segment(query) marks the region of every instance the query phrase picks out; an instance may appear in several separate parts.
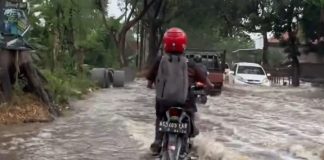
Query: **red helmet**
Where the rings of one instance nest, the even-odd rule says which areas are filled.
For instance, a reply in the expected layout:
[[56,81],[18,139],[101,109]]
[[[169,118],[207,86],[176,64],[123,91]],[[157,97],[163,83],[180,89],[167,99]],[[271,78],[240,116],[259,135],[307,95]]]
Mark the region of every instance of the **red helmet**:
[[163,39],[164,51],[167,53],[177,53],[182,54],[186,48],[187,42],[187,38],[186,34],[183,30],[179,28],[174,27],[169,29],[165,32]]

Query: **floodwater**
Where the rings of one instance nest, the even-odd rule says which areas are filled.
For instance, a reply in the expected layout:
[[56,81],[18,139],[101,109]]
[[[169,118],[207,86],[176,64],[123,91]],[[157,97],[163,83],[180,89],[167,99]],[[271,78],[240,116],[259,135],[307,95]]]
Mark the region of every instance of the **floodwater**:
[[[310,87],[296,89],[288,88],[264,88],[242,87],[226,87],[220,97],[209,97],[208,104],[199,106],[199,116],[198,125],[202,134],[196,138],[195,143],[198,148],[198,154],[210,154],[216,160],[217,155],[211,154],[221,154],[224,160],[237,160],[241,158],[233,158],[233,154],[244,155],[253,160],[320,160],[320,153],[324,147],[324,92]],[[85,100],[73,102],[73,111],[67,116],[48,124],[30,124],[5,127],[0,127],[0,160],[118,160],[141,159],[154,159],[148,156],[148,148],[153,139],[154,105],[154,90],[145,89],[145,81],[137,81],[122,89],[112,89],[102,90],[93,94]]]

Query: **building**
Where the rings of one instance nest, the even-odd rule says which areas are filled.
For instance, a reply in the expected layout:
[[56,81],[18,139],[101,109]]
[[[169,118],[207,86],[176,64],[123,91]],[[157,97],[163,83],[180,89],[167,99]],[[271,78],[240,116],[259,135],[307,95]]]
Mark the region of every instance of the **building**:
[[[317,83],[324,83],[324,71],[323,73],[324,67],[324,56],[320,55],[317,53],[312,52],[308,53],[305,53],[306,49],[305,45],[300,45],[299,50],[301,54],[298,58],[300,63],[301,79],[308,82]],[[274,37],[272,37],[268,39],[269,43],[269,51],[287,57],[287,53],[284,52],[285,47],[284,47],[279,44],[283,41],[288,41],[289,37],[288,33],[287,32],[282,35],[281,39],[278,39]],[[315,40],[314,44],[317,43]],[[288,60],[286,57],[286,61]]]

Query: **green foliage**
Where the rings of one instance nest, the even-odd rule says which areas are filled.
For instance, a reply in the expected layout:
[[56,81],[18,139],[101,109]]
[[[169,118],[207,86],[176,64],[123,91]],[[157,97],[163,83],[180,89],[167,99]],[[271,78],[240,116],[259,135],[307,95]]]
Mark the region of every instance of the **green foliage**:
[[195,1],[191,0],[189,4],[189,2],[180,9],[185,11],[177,18],[173,19],[169,26],[176,26],[180,27],[184,29],[188,35],[189,39],[189,47],[198,48],[211,48],[233,50],[243,47],[250,46],[251,42],[249,37],[244,34],[245,29],[244,31],[241,27],[249,6],[251,9],[250,3],[244,1],[236,0],[229,1],[217,0],[207,0]]
[[314,40],[318,38],[319,37],[318,32],[320,25],[320,10],[321,8],[316,5],[312,3],[306,3],[305,5],[303,18],[302,19],[302,27],[304,28],[303,30],[307,39],[311,39]]
[[[81,73],[77,69],[77,64],[84,63],[94,67],[113,67],[117,65],[117,57],[114,43],[107,33],[100,13],[97,8],[96,4],[92,1],[86,0],[50,0],[46,1],[38,0],[28,0],[30,6],[29,20],[32,25],[32,29],[29,35],[28,41],[36,50],[33,56],[38,67],[43,69],[43,73],[48,80],[47,88],[51,93],[56,103],[61,104],[67,103],[69,98],[79,98],[82,94],[87,93],[89,88],[93,88],[94,86],[87,75]],[[113,19],[109,19],[109,24],[118,29],[120,23]],[[78,61],[78,57],[84,57],[82,62]]]
[[275,17],[274,14],[275,10],[275,6],[273,4],[273,0],[261,0],[257,1],[251,0],[246,3],[247,4],[243,7],[242,12],[243,18],[246,19],[242,22],[243,24],[243,29],[250,32],[264,32],[266,33],[272,31],[272,28]]
[[273,4],[275,9],[274,14],[275,18],[273,31],[274,31],[276,36],[278,37],[281,36],[282,33],[294,31],[296,29],[300,14],[303,8],[304,2],[305,1],[299,0],[274,0]]
[[61,104],[67,104],[69,99],[72,98],[81,98],[82,95],[89,92],[89,89],[94,88],[95,88],[95,86],[89,79],[86,75],[85,75],[74,73],[74,75],[64,70],[58,70],[54,72],[52,72],[48,70],[42,70],[43,73],[46,77],[48,81],[47,88],[52,94],[54,99],[56,103]]
[[285,58],[286,60],[286,55],[285,55],[280,52],[275,52],[269,51],[268,55],[269,65],[272,66],[277,66],[283,63],[284,63]]
[[303,17],[301,21],[302,23],[303,30],[305,34],[306,39],[310,39],[312,40],[319,39],[324,33],[323,24],[320,23],[324,23],[324,0],[308,0],[306,4],[305,2],[303,13]]
[[[239,49],[253,48],[253,43],[249,38],[245,37],[240,37],[242,38],[237,37],[235,38],[223,38],[216,42],[217,49],[225,50],[227,51],[226,60],[228,62],[236,61],[237,59],[237,54],[232,52]],[[249,57],[250,56],[249,54],[245,55],[243,54],[245,53],[240,53],[241,55],[239,56],[245,56]]]
[[323,8],[324,6],[324,0],[306,0],[307,3],[314,5],[318,7]]
[[[46,1],[34,0],[29,0],[30,8],[30,21],[33,26],[31,33],[30,32],[31,37],[29,40],[32,46],[37,49],[37,54],[42,61],[38,64],[43,68],[49,68],[58,67],[76,69],[76,65],[82,62],[78,62],[77,58],[84,55],[84,60],[94,66],[107,66],[111,67],[115,65],[116,58],[115,44],[105,29],[103,19],[101,18],[102,14],[98,8],[97,1],[81,0],[50,0]],[[117,28],[121,25],[116,19],[109,19],[108,24],[112,26],[112,28]],[[85,52],[80,53],[80,49]]]

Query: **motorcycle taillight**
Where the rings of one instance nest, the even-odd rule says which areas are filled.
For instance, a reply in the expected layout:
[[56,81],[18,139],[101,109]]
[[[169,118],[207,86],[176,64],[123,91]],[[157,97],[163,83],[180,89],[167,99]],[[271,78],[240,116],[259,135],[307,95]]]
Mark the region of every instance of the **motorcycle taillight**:
[[197,82],[196,85],[198,87],[204,87],[205,85],[205,84],[201,82]]
[[173,108],[169,110],[169,114],[172,118],[173,116],[180,117],[182,112],[182,111],[178,109],[174,108]]

